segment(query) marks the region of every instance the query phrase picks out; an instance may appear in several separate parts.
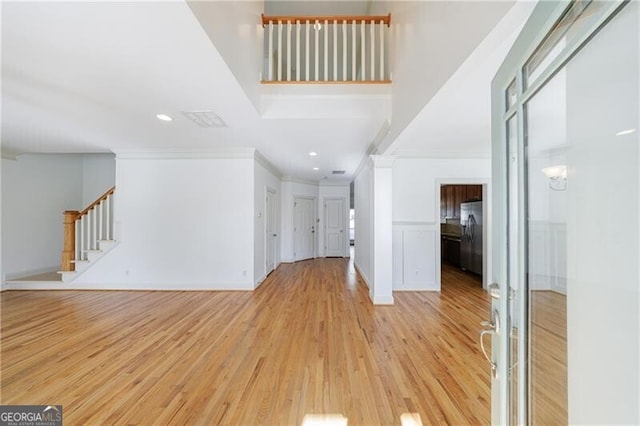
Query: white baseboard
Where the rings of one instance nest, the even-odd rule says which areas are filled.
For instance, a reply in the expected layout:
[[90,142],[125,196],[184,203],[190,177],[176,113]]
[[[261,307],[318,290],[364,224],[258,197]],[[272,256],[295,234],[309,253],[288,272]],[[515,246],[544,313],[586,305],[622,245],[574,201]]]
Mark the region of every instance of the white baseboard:
[[417,284],[419,283],[404,285],[401,283],[393,284],[393,291],[404,292],[416,292],[421,291],[438,292],[441,291],[437,289],[435,283],[427,283]]
[[372,298],[372,301],[374,305],[394,305],[394,300],[393,296],[388,296],[390,297],[376,297]]
[[255,287],[251,284],[244,284],[230,285],[227,283],[203,283],[181,284],[168,283],[164,284],[136,284],[128,283],[106,284],[87,284],[72,282],[67,283],[61,282],[31,282],[27,283],[6,283],[3,290],[92,290],[99,291],[106,290],[129,291],[253,291]]
[[357,272],[362,278],[368,288],[372,288],[370,284],[369,280],[366,275],[365,275],[357,264],[357,263],[354,262],[354,266]]

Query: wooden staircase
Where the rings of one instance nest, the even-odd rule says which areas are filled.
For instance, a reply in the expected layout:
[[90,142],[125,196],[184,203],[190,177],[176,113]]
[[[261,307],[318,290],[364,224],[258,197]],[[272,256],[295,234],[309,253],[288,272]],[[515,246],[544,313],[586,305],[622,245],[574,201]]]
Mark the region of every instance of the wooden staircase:
[[112,187],[82,211],[64,211],[64,247],[62,252],[60,273],[63,282],[71,282],[118,244],[113,237],[113,198],[116,187]]

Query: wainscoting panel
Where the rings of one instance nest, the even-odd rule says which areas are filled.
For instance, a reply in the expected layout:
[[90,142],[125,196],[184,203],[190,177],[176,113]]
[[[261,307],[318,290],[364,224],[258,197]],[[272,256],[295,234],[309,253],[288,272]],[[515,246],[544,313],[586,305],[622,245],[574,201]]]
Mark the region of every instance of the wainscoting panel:
[[396,222],[393,226],[393,285],[394,291],[414,291],[437,290],[436,275],[437,258],[436,253],[436,238],[437,224],[424,222],[417,223],[411,222]]

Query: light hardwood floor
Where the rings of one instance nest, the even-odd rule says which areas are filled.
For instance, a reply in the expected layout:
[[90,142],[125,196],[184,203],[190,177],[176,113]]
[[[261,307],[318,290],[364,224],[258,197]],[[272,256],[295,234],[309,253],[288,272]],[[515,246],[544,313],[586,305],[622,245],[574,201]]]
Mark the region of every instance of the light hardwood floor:
[[534,425],[559,425],[568,424],[567,341],[566,296],[552,291],[532,291],[530,300],[532,320],[531,325],[532,333],[530,343],[532,345],[530,371],[532,395],[531,400],[531,418]]
[[321,259],[282,265],[254,292],[223,292],[9,291],[1,294],[1,404],[63,404],[65,424],[292,424],[299,425],[306,414],[343,414],[351,425],[398,424],[403,413],[418,413],[424,424],[487,424],[490,420],[490,373],[478,347],[479,322],[487,318],[489,301],[476,278],[444,267],[442,293],[416,292],[394,293],[395,307],[374,307],[348,259]]

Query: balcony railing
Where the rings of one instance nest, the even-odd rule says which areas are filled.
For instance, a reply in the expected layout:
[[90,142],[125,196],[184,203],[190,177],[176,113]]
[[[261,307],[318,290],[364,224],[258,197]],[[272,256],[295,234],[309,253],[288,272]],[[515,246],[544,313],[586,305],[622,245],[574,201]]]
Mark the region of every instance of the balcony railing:
[[392,15],[382,16],[262,16],[262,23],[265,30],[263,83],[391,83],[391,73],[387,56],[389,41],[388,33]]

